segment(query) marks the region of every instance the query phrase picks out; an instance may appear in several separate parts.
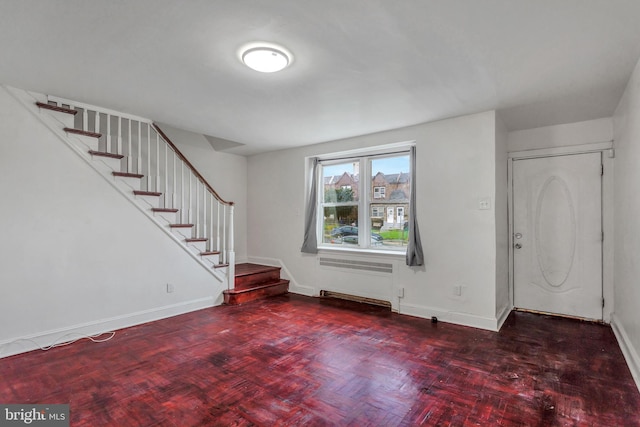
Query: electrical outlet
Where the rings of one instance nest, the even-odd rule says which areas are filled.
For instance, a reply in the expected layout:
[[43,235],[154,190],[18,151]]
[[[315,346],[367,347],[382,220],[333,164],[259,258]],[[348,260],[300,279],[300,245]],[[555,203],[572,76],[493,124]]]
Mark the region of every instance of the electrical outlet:
[[174,291],[174,286],[172,284],[168,283],[167,282],[166,288],[166,292],[169,293],[173,293]]
[[455,296],[461,296],[462,294],[462,287],[461,285],[457,285],[453,287],[453,292]]
[[405,288],[401,287],[397,289],[397,297],[400,298],[404,298],[404,289]]

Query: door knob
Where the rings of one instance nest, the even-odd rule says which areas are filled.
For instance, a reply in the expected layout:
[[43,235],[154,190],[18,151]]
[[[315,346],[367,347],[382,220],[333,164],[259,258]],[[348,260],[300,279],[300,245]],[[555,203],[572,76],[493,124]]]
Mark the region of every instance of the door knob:
[[522,247],[523,246],[519,243],[517,243],[514,245],[515,249],[521,249]]

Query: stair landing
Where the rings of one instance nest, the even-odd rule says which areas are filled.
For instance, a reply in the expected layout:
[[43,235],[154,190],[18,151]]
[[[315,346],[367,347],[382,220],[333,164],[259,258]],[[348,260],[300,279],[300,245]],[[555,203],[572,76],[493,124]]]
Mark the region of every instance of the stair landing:
[[224,303],[230,305],[234,305],[265,298],[272,296],[286,294],[288,291],[289,280],[280,279],[280,267],[275,267],[249,263],[235,265],[235,270],[234,289],[224,291]]

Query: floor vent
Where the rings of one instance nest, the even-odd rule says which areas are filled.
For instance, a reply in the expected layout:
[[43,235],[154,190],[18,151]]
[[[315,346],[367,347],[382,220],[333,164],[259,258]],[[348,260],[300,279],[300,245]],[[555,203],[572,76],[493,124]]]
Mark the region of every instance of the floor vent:
[[387,273],[393,273],[393,264],[387,263],[352,260],[336,258],[320,257],[319,260],[320,266],[329,267],[360,270]]
[[347,294],[330,291],[324,290],[320,290],[320,296],[322,297],[333,298],[356,302],[374,305],[378,306],[387,307],[391,310],[391,302],[376,299]]

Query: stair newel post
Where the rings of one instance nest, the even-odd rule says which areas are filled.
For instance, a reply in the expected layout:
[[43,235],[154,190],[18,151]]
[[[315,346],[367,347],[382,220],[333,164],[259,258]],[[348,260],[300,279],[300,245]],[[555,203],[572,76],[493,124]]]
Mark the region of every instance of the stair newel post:
[[221,252],[221,256],[224,260],[225,256],[223,251],[221,251],[220,232],[220,211],[221,205],[218,201],[217,204],[217,208],[216,229],[216,250]]
[[227,257],[228,269],[228,289],[235,289],[235,263],[234,240],[234,205],[230,203],[229,208],[229,223],[228,246],[228,253]]

